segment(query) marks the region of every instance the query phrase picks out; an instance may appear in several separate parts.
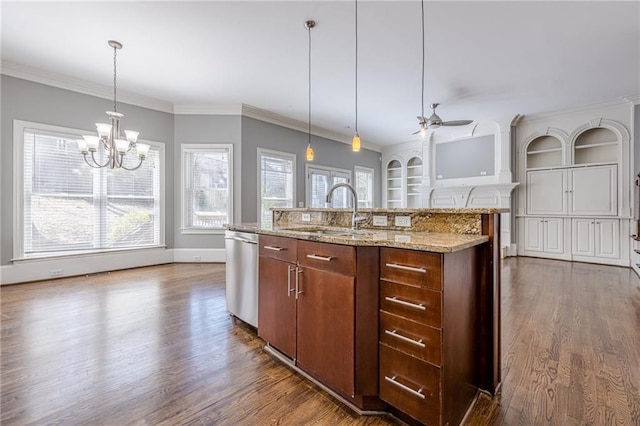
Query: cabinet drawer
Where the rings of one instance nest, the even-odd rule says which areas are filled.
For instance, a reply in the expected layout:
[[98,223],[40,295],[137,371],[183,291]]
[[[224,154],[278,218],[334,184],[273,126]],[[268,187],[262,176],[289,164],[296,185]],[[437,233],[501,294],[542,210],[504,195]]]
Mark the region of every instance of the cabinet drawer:
[[381,280],[380,289],[380,309],[409,319],[420,323],[438,328],[441,328],[441,301],[442,293],[432,290]]
[[266,235],[259,235],[258,245],[259,243],[259,255],[262,256],[294,263],[296,262],[297,254],[297,240],[292,238],[281,237]]
[[306,241],[300,240],[298,243],[298,261],[299,265],[349,276],[355,276],[355,246],[350,246]]
[[384,246],[380,251],[380,275],[382,279],[398,282],[420,287],[441,290],[442,286],[441,266],[442,262],[442,255],[437,253],[432,253],[401,249],[386,248]]
[[382,311],[380,313],[380,341],[389,346],[438,366],[441,366],[441,330],[431,327]]
[[425,424],[434,425],[440,424],[441,411],[440,394],[440,369],[413,357],[391,348],[381,342],[380,347],[380,398],[407,414]]

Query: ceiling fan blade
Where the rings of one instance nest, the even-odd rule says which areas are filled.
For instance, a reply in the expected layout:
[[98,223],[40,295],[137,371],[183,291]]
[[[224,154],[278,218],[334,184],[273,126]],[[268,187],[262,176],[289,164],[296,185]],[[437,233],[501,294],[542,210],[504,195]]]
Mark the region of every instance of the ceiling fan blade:
[[412,133],[412,135],[415,135],[421,133],[422,129],[420,129],[417,131]]
[[445,121],[440,124],[443,126],[461,126],[470,124],[474,121],[472,120],[455,120],[451,121]]

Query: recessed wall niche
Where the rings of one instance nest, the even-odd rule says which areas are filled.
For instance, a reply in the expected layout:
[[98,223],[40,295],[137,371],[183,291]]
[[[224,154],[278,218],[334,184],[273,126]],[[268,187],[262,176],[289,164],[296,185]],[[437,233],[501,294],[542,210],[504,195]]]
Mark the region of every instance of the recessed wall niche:
[[484,136],[464,139],[440,143],[436,144],[436,153],[435,157],[436,171],[436,177],[438,180],[445,179],[453,179],[483,176],[491,176],[495,174],[495,135]]

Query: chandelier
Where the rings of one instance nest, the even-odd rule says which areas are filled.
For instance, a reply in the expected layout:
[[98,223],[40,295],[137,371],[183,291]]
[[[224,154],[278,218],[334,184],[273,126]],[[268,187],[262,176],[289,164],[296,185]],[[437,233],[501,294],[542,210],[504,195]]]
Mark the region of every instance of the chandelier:
[[[109,124],[105,123],[96,123],[98,136],[92,135],[83,135],[83,139],[76,140],[80,151],[83,155],[85,161],[90,167],[97,168],[101,168],[108,167],[112,169],[121,168],[127,170],[135,170],[139,168],[147,155],[151,145],[136,142],[139,132],[130,130],[124,130],[125,135],[125,139],[122,139],[120,133],[120,119],[125,116],[121,113],[117,113],[116,91],[117,85],[116,62],[116,54],[117,50],[122,48],[122,44],[117,41],[109,40],[108,45],[113,48],[114,53],[113,58],[113,111],[106,112],[109,118]],[[135,148],[139,161],[135,167],[128,167],[124,165],[125,156]],[[107,156],[106,162],[100,164],[100,156],[96,157],[96,152],[101,148],[104,150]]]

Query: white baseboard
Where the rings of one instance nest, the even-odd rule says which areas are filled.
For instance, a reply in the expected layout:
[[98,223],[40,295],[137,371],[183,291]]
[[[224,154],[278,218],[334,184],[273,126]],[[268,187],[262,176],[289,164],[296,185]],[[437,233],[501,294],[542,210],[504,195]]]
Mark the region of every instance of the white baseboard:
[[109,253],[92,254],[44,259],[35,259],[16,262],[10,265],[0,266],[0,285],[35,281],[74,276],[139,267],[178,262],[225,262],[225,249],[174,249],[154,248],[152,249],[132,250]]
[[224,263],[226,259],[226,253],[224,248],[220,248],[216,249],[173,249],[173,262],[178,263],[191,263],[195,262]]

